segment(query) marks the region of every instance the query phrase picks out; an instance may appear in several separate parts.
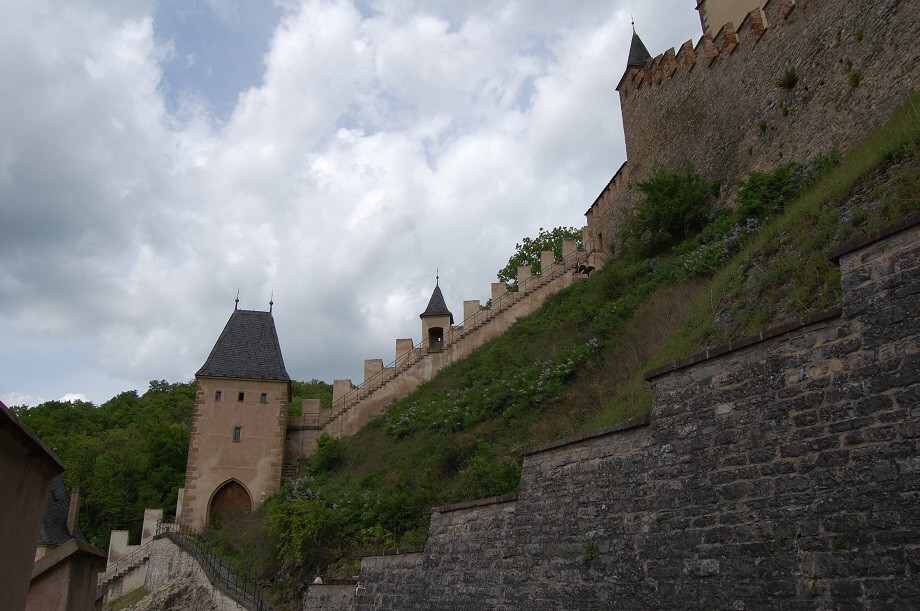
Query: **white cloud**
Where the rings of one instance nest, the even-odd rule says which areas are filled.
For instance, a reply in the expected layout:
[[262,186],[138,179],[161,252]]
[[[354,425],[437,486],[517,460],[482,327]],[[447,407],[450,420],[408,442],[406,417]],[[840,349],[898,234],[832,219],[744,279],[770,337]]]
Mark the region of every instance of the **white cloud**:
[[[363,358],[393,359],[394,338],[420,335],[419,315],[433,287],[435,267],[440,268],[442,288],[458,320],[464,299],[489,297],[489,284],[521,238],[543,227],[584,224],[583,213],[624,157],[614,90],[631,33],[624,13],[604,3],[494,2],[432,4],[392,0],[371,1],[359,7],[344,1],[287,3],[267,54],[261,84],[240,93],[235,110],[224,120],[213,117],[205,100],[184,96],[174,114],[166,111],[162,65],[176,55],[172,42],[156,46],[150,5],[130,11],[115,3],[64,4],[37,0],[4,12],[15,17],[0,23],[0,80],[16,84],[0,101],[0,329],[16,329],[17,339],[70,337],[89,350],[82,360],[94,387],[77,390],[100,402],[124,379],[143,389],[149,379],[186,380],[201,365],[229,314],[238,287],[242,307],[264,309],[274,289],[276,319],[289,372],[296,378],[360,378]],[[2,396],[52,396],[75,389],[50,352],[29,380],[0,377]],[[690,11],[669,28],[677,32],[697,17]]]

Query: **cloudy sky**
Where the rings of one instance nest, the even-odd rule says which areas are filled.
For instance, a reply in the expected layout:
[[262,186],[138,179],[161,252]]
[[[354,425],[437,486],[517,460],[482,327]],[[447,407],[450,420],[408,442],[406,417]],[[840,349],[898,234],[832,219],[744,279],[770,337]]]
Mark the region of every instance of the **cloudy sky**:
[[395,337],[421,338],[419,316],[432,290],[437,268],[448,305],[460,319],[463,299],[488,299],[490,286],[521,238],[545,227],[584,225],[584,212],[625,157],[615,86],[622,74],[631,34],[630,16],[653,55],[700,35],[693,0],[440,0],[265,0],[0,0],[0,81],[5,85],[0,101],[0,399],[9,406],[77,395],[99,403],[126,389],[145,390],[150,379],[191,380],[232,312],[237,288],[242,309],[268,309],[270,294],[288,372],[294,379],[362,378],[364,358],[394,360]]

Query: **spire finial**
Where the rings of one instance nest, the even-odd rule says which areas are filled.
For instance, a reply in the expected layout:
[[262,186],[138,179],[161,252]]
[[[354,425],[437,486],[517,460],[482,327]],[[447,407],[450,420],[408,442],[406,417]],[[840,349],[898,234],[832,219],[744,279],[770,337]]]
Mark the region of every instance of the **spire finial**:
[[635,32],[635,23],[633,14],[631,12],[631,23],[633,31],[634,34]]
[[269,311],[271,314],[273,307],[273,291],[272,289],[271,293],[269,305],[270,305],[270,309]]
[[440,269],[436,268],[436,288],[439,284],[439,270]]
[[235,305],[234,309],[235,311],[238,310],[239,298],[239,288],[238,288],[235,300]]

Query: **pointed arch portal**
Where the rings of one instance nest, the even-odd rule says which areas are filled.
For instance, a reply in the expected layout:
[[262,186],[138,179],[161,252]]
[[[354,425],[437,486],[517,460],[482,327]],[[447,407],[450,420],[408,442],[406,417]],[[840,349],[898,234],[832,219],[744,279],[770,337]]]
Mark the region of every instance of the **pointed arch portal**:
[[208,510],[209,521],[215,521],[233,514],[242,514],[249,513],[252,509],[252,501],[250,496],[245,487],[235,480],[229,480],[220,486],[212,497]]

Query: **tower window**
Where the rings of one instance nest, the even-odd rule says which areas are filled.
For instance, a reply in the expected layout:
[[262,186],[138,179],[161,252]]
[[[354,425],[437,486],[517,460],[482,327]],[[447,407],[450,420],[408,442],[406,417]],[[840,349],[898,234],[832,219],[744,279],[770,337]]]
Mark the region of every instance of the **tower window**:
[[265,404],[267,403],[267,393],[261,393],[260,399],[260,403]]
[[244,400],[244,392],[239,392],[238,395],[238,400],[239,402],[243,402]]
[[237,442],[237,443],[241,441],[241,433],[242,427],[238,426],[234,427],[233,436],[233,442]]
[[215,393],[215,401],[219,401],[218,402],[222,400],[222,392],[221,390],[217,390]]

